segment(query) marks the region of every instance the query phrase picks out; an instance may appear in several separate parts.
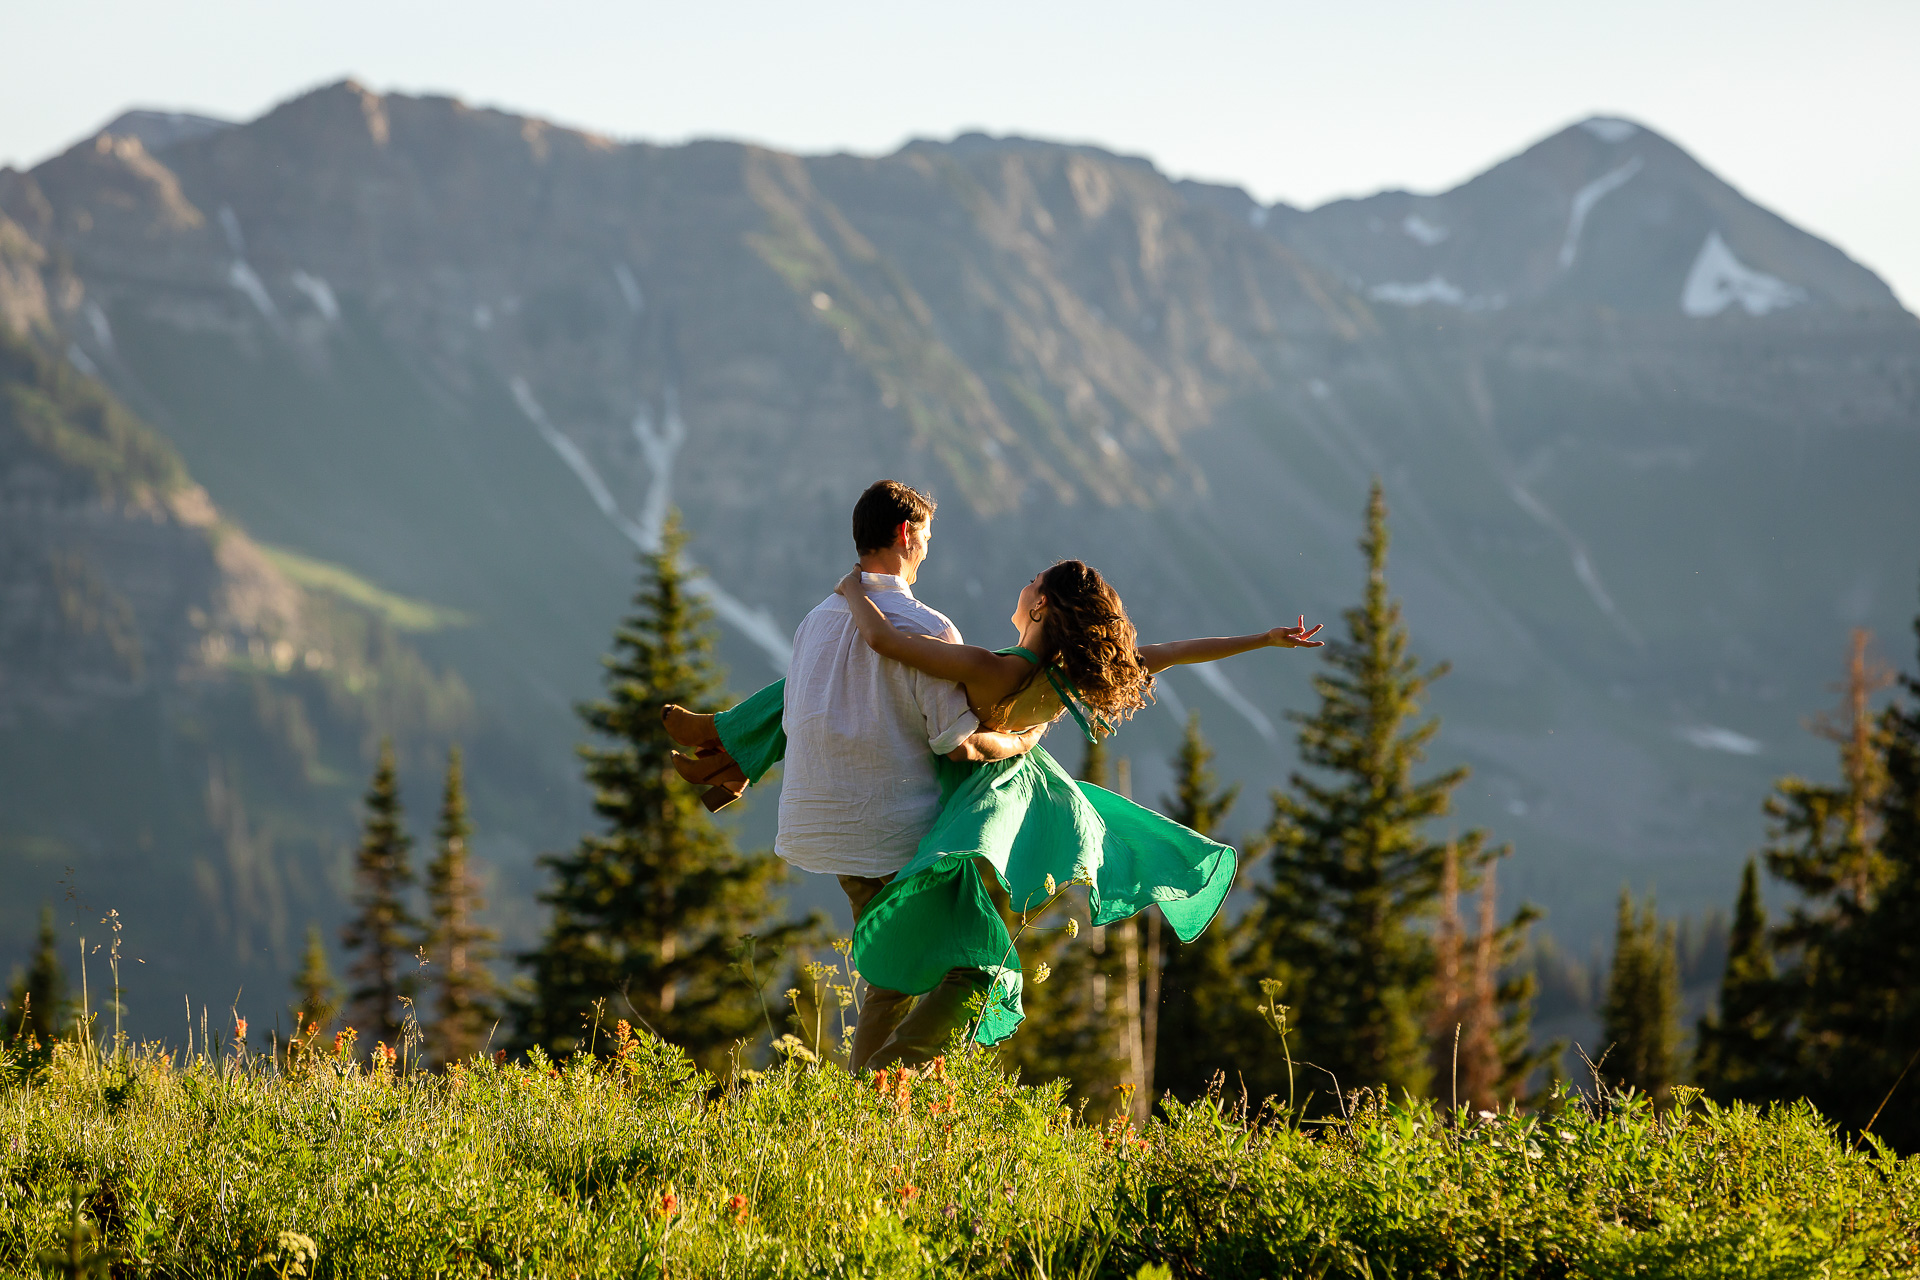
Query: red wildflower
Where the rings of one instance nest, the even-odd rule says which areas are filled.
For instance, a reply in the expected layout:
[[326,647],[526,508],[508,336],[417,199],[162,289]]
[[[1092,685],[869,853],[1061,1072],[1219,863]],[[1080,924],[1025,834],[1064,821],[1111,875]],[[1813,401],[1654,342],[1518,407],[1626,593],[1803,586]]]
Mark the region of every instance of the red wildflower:
[[661,1194],[657,1210],[658,1216],[669,1217],[676,1215],[679,1211],[679,1202],[674,1190],[668,1189]]
[[728,1211],[736,1225],[745,1225],[749,1215],[748,1198],[741,1194],[735,1194],[730,1199],[727,1206]]
[[247,1019],[240,1017],[236,1017],[236,1038],[243,1041],[246,1039],[248,1028]]

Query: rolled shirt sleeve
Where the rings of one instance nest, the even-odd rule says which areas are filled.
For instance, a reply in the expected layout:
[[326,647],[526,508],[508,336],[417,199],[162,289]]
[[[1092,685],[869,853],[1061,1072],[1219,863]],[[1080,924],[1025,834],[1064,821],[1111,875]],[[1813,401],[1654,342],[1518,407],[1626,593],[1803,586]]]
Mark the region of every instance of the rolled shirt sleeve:
[[934,754],[944,756],[952,751],[979,729],[979,722],[970,707],[964,689],[960,685],[915,672],[917,701],[926,719],[929,748]]

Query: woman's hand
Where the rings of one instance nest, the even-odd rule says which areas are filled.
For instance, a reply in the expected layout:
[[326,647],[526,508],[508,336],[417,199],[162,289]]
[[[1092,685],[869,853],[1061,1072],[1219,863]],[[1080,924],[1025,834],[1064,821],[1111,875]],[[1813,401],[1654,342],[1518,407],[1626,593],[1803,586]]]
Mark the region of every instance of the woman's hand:
[[1322,629],[1322,624],[1315,624],[1310,630],[1306,625],[1302,614],[1294,627],[1276,627],[1267,632],[1267,643],[1275,647],[1293,648],[1302,647],[1320,647],[1325,643],[1312,638]]
[[865,592],[861,568],[857,565],[836,585],[835,593],[850,599],[856,596],[865,596]]

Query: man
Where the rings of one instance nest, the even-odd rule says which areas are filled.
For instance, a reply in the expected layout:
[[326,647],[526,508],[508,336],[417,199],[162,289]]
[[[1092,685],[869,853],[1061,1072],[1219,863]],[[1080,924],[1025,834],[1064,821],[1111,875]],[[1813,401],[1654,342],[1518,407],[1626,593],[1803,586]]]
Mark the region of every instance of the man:
[[[1021,736],[982,730],[961,688],[876,655],[859,636],[844,599],[835,593],[814,609],[797,629],[785,687],[784,720],[787,742],[775,852],[797,868],[837,876],[857,922],[866,907],[911,856],[938,814],[940,796],[932,756],[980,762],[1020,755],[1038,742],[1040,728]],[[855,504],[852,524],[856,550],[871,599],[899,627],[957,644],[962,640],[949,618],[914,598],[912,587],[928,552],[935,502],[908,486],[890,480],[874,483]],[[987,987],[979,970],[955,970],[909,1010],[911,995],[870,987],[858,1018],[850,1063],[851,1070],[929,1061],[964,1022],[970,998]]]

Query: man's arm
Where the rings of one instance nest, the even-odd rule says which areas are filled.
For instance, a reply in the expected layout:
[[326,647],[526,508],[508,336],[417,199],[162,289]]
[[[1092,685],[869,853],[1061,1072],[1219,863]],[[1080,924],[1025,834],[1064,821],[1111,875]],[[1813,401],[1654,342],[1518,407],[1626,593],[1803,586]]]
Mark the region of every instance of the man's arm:
[[982,730],[977,730],[946,755],[948,759],[963,763],[985,763],[1024,754],[1035,746],[1049,725],[1041,724],[1019,734]]

